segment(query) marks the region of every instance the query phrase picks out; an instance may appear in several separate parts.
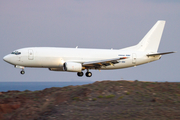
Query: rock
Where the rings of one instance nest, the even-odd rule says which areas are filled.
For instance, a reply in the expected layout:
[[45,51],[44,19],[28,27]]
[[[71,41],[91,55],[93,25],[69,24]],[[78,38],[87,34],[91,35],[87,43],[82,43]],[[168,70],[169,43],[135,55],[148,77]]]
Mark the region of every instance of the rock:
[[158,98],[154,98],[150,101],[153,102],[158,102],[160,100]]
[[92,101],[92,98],[89,98],[89,101]]
[[21,103],[17,102],[18,103],[8,104],[0,104],[0,113],[9,113],[13,111],[14,110],[18,109],[20,107]]

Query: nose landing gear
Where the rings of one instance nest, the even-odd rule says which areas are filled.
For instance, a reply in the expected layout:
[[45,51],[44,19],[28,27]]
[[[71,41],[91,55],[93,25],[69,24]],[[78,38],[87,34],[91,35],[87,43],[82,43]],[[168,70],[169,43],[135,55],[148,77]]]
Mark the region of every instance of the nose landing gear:
[[22,69],[20,72],[20,74],[23,74],[21,75],[25,74],[24,68],[26,67],[22,66],[15,65],[14,67]]
[[22,70],[22,71],[19,72],[23,75],[24,73],[25,75],[25,71]]
[[26,73],[25,72],[23,68],[21,72],[20,70],[20,72],[22,75]]

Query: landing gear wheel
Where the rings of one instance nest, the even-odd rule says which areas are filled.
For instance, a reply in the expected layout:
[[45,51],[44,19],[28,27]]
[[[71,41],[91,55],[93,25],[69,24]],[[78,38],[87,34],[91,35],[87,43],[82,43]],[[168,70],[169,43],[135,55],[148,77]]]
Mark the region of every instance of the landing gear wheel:
[[85,74],[83,72],[79,72],[76,74],[80,77],[81,77]]
[[21,70],[23,71],[19,72],[23,75],[24,73],[25,75],[25,71]]
[[86,76],[89,77],[93,76],[92,75],[92,73],[90,72],[86,72]]

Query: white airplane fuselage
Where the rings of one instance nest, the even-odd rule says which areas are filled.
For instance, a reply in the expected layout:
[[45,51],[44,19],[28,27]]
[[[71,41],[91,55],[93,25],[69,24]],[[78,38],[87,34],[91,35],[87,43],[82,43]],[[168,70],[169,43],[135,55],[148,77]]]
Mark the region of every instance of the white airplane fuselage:
[[95,49],[73,48],[69,48],[47,47],[32,47],[19,49],[14,51],[10,54],[5,56],[3,59],[7,62],[13,65],[17,68],[21,68],[22,69],[21,74],[25,74],[24,69],[25,67],[48,68],[52,71],[58,71],[77,72],[77,75],[81,77],[85,73],[81,72],[86,69],[87,70],[86,74],[87,78],[92,76],[92,73],[88,71],[91,69],[107,70],[112,69],[119,69],[124,68],[131,67],[147,63],[157,60],[161,58],[161,55],[173,53],[175,52],[169,52],[159,53],[157,52],[165,24],[165,21],[157,21],[157,22],[144,37],[138,44],[127,48],[114,50],[115,49]]
[[21,54],[19,55],[10,54],[4,57],[9,63],[18,66],[28,67],[47,68],[59,68],[58,71],[64,71],[63,69],[63,65],[65,61],[69,61],[79,63],[83,63],[91,61],[106,60],[106,59],[122,57],[128,57],[128,59],[119,60],[119,63],[113,65],[107,66],[102,66],[98,69],[117,69],[135,66],[153,61],[157,60],[159,59],[161,55],[155,56],[156,57],[151,57],[145,56],[149,53],[143,52],[127,52],[119,50],[105,49],[92,49],[72,48],[65,48],[45,47],[28,47],[30,48],[26,48],[15,50],[17,51],[21,51]]

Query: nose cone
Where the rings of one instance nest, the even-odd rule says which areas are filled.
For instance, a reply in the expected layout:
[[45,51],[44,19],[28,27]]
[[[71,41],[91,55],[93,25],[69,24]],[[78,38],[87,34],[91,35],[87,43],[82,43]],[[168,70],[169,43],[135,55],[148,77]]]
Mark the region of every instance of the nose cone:
[[12,64],[12,56],[10,54],[5,56],[4,55],[3,60],[6,62]]
[[8,56],[10,55],[7,55],[3,57],[3,60],[7,62],[8,62],[9,57]]

